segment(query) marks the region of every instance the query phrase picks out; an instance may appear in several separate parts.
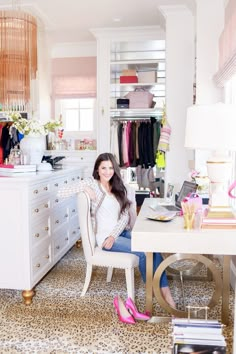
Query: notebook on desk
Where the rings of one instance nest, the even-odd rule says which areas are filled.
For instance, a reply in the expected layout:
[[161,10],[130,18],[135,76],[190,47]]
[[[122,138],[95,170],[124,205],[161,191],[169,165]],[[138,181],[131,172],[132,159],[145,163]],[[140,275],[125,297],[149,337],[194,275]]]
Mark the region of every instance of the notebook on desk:
[[197,188],[197,184],[193,182],[185,181],[184,181],[180,191],[177,199],[175,203],[175,205],[170,205],[160,204],[160,206],[170,211],[180,211],[181,209],[181,201],[190,194],[196,192]]

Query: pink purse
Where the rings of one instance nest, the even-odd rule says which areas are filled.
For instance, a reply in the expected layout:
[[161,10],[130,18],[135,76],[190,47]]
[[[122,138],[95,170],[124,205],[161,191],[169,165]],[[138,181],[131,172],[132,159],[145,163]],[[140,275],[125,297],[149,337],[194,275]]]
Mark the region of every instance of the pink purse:
[[129,99],[129,108],[134,108],[132,109],[141,108],[151,108],[154,95],[149,92],[150,91],[145,91],[145,90],[141,88],[138,88],[134,90],[136,91],[129,92],[125,97],[128,99]]

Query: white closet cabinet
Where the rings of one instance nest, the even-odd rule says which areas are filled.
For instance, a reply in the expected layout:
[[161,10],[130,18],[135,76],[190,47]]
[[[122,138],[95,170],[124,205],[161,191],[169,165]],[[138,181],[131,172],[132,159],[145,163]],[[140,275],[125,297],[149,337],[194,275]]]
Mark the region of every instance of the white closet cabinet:
[[[110,127],[111,119],[116,118],[137,116],[142,117],[147,117],[160,115],[161,107],[165,100],[165,54],[162,46],[158,49],[155,42],[164,41],[165,37],[164,31],[158,26],[146,26],[142,27],[117,28],[95,29],[91,30],[97,41],[97,95],[98,109],[97,113],[98,121],[98,144],[97,142],[98,153],[106,151],[110,151]],[[141,87],[152,92],[157,96],[155,109],[141,110],[133,110],[117,109],[116,104],[116,99],[124,96],[127,92],[132,91],[137,87]],[[140,83],[136,84],[120,84],[119,77],[123,69],[134,69],[138,72],[150,70],[156,72],[156,76],[153,82]]]
[[30,304],[34,295],[34,287],[42,278],[61,258],[75,243],[80,237],[80,233],[78,219],[76,195],[67,199],[61,200],[57,195],[58,190],[64,186],[74,183],[80,179],[79,169],[72,168],[63,170],[37,173],[16,173],[13,175],[0,174],[0,205],[1,227],[0,268],[1,269],[0,282],[0,288],[22,290],[22,295],[26,304]]

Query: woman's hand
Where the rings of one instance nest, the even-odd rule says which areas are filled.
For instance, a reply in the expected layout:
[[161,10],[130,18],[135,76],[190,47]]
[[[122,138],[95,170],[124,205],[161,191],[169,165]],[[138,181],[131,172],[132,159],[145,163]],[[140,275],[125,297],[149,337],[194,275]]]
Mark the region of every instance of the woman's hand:
[[102,245],[102,248],[109,249],[107,250],[111,249],[115,241],[115,238],[112,236],[110,236],[106,238]]
[[96,200],[96,196],[95,191],[91,188],[87,186],[84,188],[84,190],[89,196],[92,201],[95,201]]

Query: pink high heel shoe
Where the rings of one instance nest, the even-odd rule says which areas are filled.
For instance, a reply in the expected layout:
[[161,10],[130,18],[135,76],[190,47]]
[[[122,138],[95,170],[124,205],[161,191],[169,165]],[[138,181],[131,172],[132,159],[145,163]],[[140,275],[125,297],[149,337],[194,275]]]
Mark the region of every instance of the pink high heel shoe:
[[136,306],[131,298],[128,298],[125,304],[126,307],[136,320],[142,320],[146,321],[150,319],[150,316],[146,314],[141,313],[138,311]]
[[134,319],[130,314],[121,298],[118,296],[117,295],[114,299],[113,303],[117,314],[120,321],[127,324],[135,324],[135,320]]

